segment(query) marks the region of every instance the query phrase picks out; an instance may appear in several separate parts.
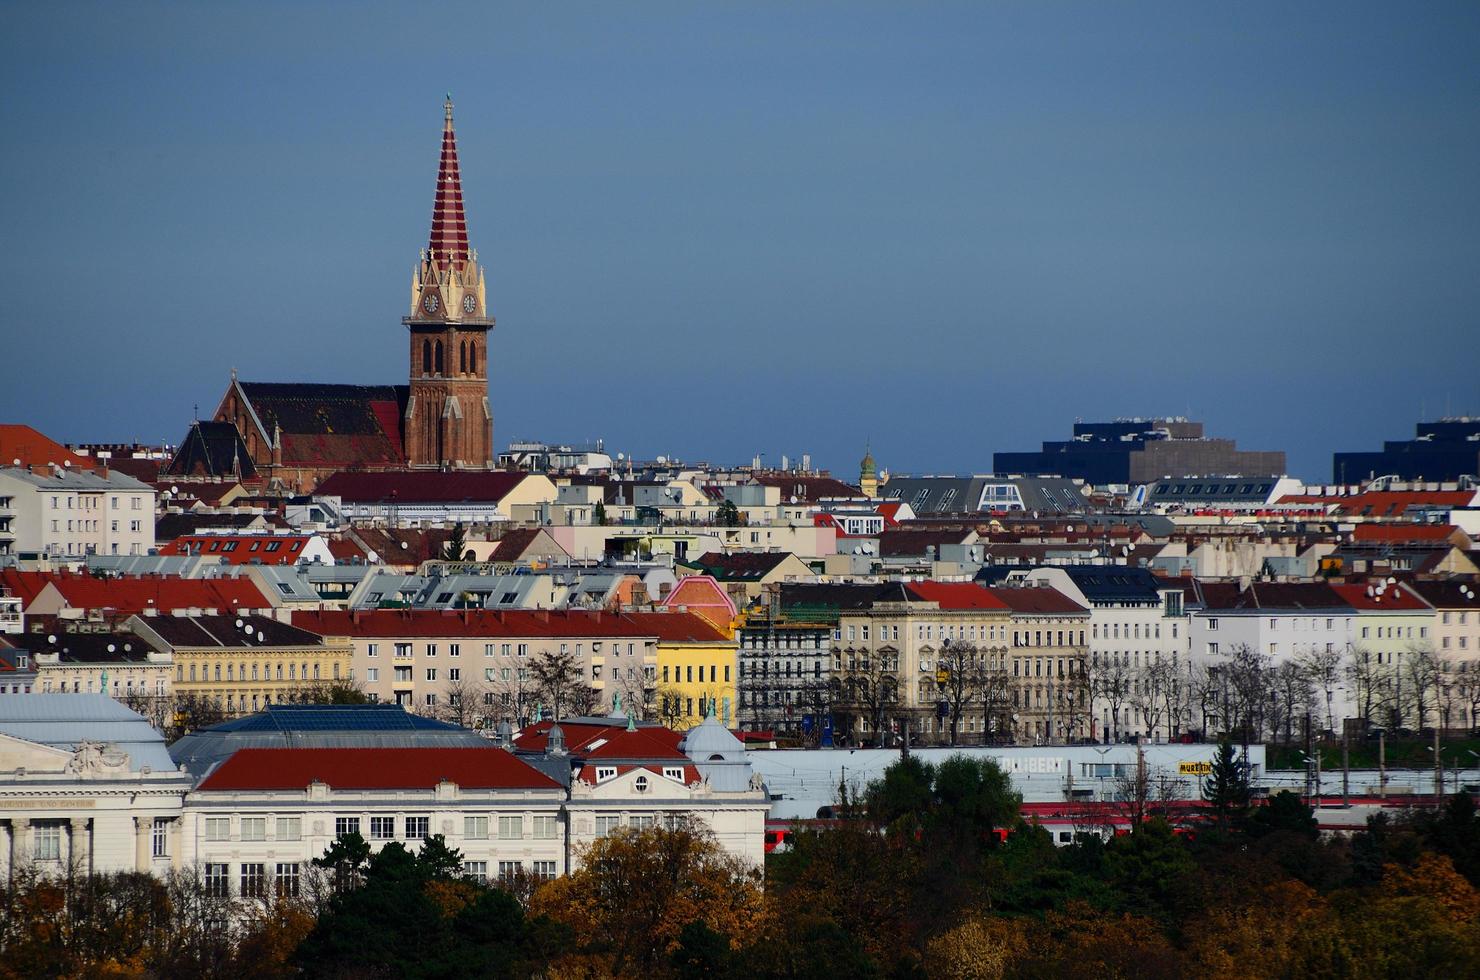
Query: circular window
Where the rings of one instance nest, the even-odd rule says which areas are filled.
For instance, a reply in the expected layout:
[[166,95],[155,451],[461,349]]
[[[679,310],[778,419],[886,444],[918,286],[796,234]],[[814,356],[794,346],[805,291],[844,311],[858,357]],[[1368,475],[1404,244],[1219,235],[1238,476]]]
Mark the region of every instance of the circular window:
[[637,792],[642,793],[646,792],[648,788],[648,780],[646,776],[638,776],[634,782],[634,787]]

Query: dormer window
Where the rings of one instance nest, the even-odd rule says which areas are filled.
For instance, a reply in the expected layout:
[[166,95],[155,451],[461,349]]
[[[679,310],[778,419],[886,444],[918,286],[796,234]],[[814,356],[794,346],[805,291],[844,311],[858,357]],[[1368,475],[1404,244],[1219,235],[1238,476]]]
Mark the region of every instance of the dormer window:
[[596,777],[598,782],[603,782],[613,778],[617,775],[617,771],[616,767],[607,767],[603,766],[596,769]]
[[664,767],[663,772],[664,777],[682,783],[684,779],[684,771],[682,767]]

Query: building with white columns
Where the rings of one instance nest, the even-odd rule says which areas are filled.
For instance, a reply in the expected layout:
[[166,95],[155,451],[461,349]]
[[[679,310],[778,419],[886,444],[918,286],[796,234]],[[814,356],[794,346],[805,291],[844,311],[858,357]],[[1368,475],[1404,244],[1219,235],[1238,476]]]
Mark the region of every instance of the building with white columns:
[[103,694],[0,694],[0,879],[25,866],[57,874],[120,871],[165,872],[182,864],[180,829],[183,800],[191,785],[191,776],[178,770],[167,753],[163,737],[142,717]]

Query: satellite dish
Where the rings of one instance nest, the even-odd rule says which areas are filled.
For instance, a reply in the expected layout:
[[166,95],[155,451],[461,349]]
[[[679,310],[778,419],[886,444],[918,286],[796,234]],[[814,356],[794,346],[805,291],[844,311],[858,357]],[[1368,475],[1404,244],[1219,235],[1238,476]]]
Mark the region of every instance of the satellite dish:
[[239,618],[235,620],[235,626],[240,629],[243,625],[243,621]]
[[111,643],[107,645],[107,652],[111,653],[115,652],[115,645]]
[[50,634],[47,638],[48,644],[54,644],[57,642],[57,638],[54,634]]

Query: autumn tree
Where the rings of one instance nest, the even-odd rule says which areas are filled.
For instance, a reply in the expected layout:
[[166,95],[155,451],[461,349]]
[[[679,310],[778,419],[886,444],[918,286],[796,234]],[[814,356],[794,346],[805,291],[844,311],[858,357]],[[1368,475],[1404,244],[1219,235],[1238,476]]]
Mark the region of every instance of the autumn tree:
[[579,869],[540,888],[531,899],[531,912],[544,914],[570,928],[577,941],[574,953],[609,976],[649,976],[665,967],[679,946],[684,927],[697,921],[732,945],[742,942],[759,928],[762,906],[758,871],[727,853],[705,829],[691,825],[675,828],[625,829],[596,840],[581,851]]
[[958,745],[961,720],[966,711],[982,696],[984,676],[983,664],[984,658],[974,643],[948,640],[944,641],[936,659],[938,684],[937,689],[942,699],[946,701],[950,728],[950,745]]

